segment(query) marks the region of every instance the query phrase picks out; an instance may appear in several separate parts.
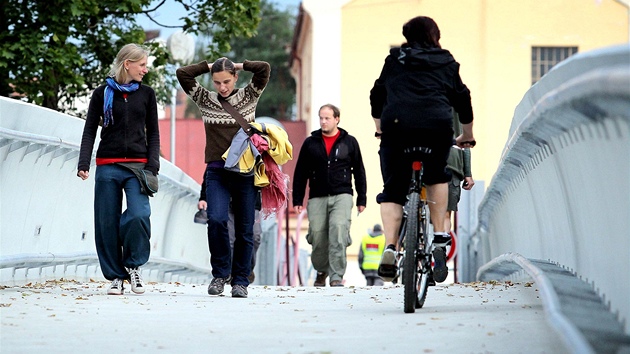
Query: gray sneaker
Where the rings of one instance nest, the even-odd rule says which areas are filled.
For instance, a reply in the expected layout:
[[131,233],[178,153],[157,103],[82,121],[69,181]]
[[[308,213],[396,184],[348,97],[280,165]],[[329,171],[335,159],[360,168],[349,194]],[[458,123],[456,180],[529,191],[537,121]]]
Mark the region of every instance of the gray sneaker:
[[248,295],[247,288],[245,285],[236,284],[232,286],[232,290],[231,291],[232,297],[239,298],[247,298]]
[[224,286],[227,281],[227,278],[213,278],[208,288],[208,294],[211,295],[218,295],[224,292]]

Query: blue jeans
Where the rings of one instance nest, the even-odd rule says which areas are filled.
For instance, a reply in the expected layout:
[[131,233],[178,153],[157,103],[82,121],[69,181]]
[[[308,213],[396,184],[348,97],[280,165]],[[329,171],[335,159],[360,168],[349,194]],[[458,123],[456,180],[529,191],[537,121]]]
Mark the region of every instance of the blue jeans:
[[[126,168],[115,164],[97,166],[95,176],[94,219],[95,223],[95,243],[101,269],[105,278],[111,280],[118,278],[128,280],[129,276],[125,267],[130,268],[139,267],[148,261],[150,253],[150,217],[151,211],[148,196],[140,192],[140,182],[133,172]],[[127,210],[122,212],[123,198],[123,190],[125,194]]]
[[[226,278],[232,274],[232,285],[249,285],[248,277],[251,271],[251,263],[253,248],[253,232],[256,196],[256,190],[253,176],[243,176],[237,173],[228,171],[223,168],[212,167],[208,166],[205,173],[206,193],[208,224],[208,240],[211,257],[212,274],[216,278]],[[235,235],[233,256],[231,250],[228,228],[230,205],[231,200],[234,217],[234,227]]]

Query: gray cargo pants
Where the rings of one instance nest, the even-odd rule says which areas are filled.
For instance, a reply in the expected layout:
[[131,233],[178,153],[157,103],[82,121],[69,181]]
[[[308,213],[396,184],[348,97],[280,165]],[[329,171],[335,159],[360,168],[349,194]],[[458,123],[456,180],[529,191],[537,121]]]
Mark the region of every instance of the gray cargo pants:
[[311,260],[315,269],[319,272],[324,272],[328,273],[330,281],[338,280],[342,280],[346,269],[346,249],[351,243],[351,239],[349,234],[351,222],[351,214],[353,203],[353,197],[349,194],[342,194],[338,195],[308,199],[307,209],[309,222],[309,227],[307,239],[312,246]]

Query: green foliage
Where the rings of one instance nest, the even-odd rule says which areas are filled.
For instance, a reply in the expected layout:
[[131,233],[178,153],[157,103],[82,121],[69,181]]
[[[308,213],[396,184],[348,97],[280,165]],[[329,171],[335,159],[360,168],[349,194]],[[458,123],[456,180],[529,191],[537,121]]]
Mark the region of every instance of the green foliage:
[[[269,62],[272,68],[270,80],[257,106],[257,116],[268,116],[280,120],[292,120],[291,112],[295,102],[295,93],[296,89],[295,82],[290,73],[289,67],[290,57],[290,48],[293,36],[295,16],[288,10],[280,11],[270,2],[263,0],[261,4],[261,22],[257,30],[258,34],[254,37],[246,39],[242,38],[232,41],[232,55],[240,61],[247,59],[252,60],[261,60]],[[238,77],[242,80],[249,80],[248,77]]]
[[[5,96],[16,94],[24,100],[56,110],[76,114],[75,102],[78,97],[89,97],[90,92],[103,83],[117,52],[124,44],[145,42],[145,31],[135,23],[137,16],[142,13],[149,16],[163,5],[163,1],[151,8],[151,0],[5,0],[1,9],[0,18],[0,95]],[[252,36],[259,21],[259,0],[243,0],[221,1],[214,0],[192,1],[192,6],[185,0],[165,0],[177,2],[186,8],[188,12],[183,29],[192,33],[211,29],[215,37],[213,46],[219,49],[229,48],[229,38],[236,35]],[[155,43],[145,43],[149,45],[155,58],[149,75],[145,76],[144,83],[155,87],[159,103],[167,103],[175,83],[168,64],[169,56],[166,49]]]
[[[281,120],[292,120],[292,111],[295,101],[295,82],[290,74],[289,65],[290,48],[293,35],[295,16],[290,10],[280,10],[267,0],[262,0],[260,12],[261,21],[256,30],[257,34],[251,38],[237,37],[230,40],[230,51],[224,51],[219,55],[211,55],[209,58],[204,50],[197,50],[196,61],[206,60],[210,62],[224,56],[229,58],[235,62],[241,62],[245,60],[261,60],[271,63],[271,75],[270,80],[258,104],[256,112],[256,116],[267,116]],[[240,72],[237,87],[243,87],[251,78],[252,74],[247,72]],[[198,81],[207,88],[213,89],[211,77],[207,75],[198,77]],[[213,37],[199,37],[200,45],[196,47],[204,47],[205,43],[211,41]],[[190,108],[193,103],[188,105],[187,113],[196,111]]]
[[187,22],[183,29],[195,33],[205,33],[213,38],[212,42],[208,44],[207,49],[208,56],[216,58],[220,58],[220,53],[224,53],[229,51],[232,38],[237,37],[249,38],[256,34],[255,30],[260,21],[260,0],[234,0],[230,1],[218,0],[205,0],[212,5],[201,8],[194,18],[183,19]]

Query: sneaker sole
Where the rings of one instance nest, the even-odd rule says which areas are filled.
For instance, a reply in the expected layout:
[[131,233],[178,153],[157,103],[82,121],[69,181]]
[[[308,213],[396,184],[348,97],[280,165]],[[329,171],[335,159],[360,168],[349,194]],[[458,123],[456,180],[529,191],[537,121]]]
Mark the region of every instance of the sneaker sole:
[[434,259],[435,263],[433,273],[433,278],[436,282],[441,283],[445,281],[448,275],[448,269],[446,263],[446,256],[445,251],[441,248],[437,248],[432,252]]
[[137,294],[141,294],[145,293],[145,289],[143,288],[139,289],[137,288],[135,289],[133,288],[131,289],[133,293]]
[[395,252],[384,252],[377,271],[378,275],[386,282],[391,282],[396,276],[397,271],[396,260],[396,256]]
[[211,295],[219,295],[223,293],[223,290],[219,291],[213,291],[209,289],[208,290],[208,294]]
[[124,293],[124,288],[120,290],[116,290],[108,289],[107,294],[108,295],[123,295]]

